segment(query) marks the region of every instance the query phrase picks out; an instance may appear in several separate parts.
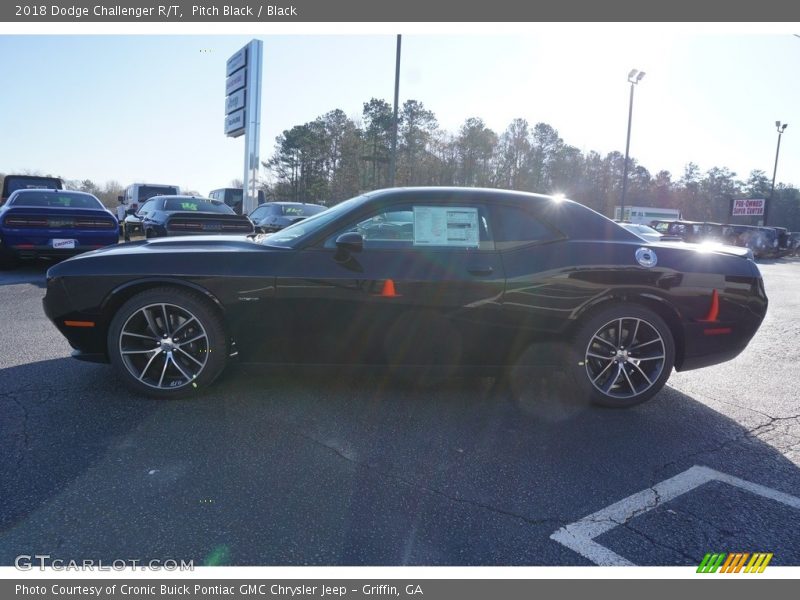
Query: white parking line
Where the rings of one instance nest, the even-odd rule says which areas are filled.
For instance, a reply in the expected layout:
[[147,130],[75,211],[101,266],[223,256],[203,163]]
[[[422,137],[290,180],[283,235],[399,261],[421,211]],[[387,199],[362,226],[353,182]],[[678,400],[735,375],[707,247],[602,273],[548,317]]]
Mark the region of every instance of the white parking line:
[[643,514],[656,507],[711,481],[719,481],[800,510],[800,498],[702,466],[696,465],[687,470],[652,487],[632,495],[560,529],[552,534],[550,538],[573,550],[598,565],[605,566],[634,566],[632,562],[594,541],[595,538],[636,516]]

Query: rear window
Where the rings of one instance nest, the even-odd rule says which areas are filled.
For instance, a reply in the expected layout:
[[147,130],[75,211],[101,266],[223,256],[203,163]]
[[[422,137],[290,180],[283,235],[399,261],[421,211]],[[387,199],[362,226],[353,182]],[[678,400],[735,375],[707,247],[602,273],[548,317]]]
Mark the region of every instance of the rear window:
[[232,208],[220,202],[214,202],[207,200],[188,198],[170,198],[165,201],[164,211],[189,212],[209,212],[225,214],[235,214]]
[[242,203],[243,201],[243,191],[235,189],[229,189],[225,190],[224,197],[224,201],[227,205],[232,207]]
[[281,205],[282,215],[287,216],[311,216],[319,213],[326,209],[324,207],[313,205]]
[[174,186],[157,186],[143,185],[138,188],[138,203],[142,204],[154,196],[165,195],[174,195],[178,194],[178,188]]
[[39,207],[64,208],[102,209],[103,207],[99,200],[90,195],[82,194],[76,194],[67,192],[61,193],[47,193],[25,192],[17,195],[9,205],[17,207]]
[[63,187],[60,179],[47,177],[24,177],[6,176],[3,185],[4,191],[6,196],[10,196],[15,191],[27,189],[60,189]]

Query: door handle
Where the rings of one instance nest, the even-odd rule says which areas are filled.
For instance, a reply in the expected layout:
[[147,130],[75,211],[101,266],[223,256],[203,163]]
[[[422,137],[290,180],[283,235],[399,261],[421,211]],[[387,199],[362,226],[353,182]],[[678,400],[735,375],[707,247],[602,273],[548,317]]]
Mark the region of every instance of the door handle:
[[473,267],[468,267],[467,271],[471,274],[477,276],[482,276],[491,275],[494,271],[493,266],[471,266]]

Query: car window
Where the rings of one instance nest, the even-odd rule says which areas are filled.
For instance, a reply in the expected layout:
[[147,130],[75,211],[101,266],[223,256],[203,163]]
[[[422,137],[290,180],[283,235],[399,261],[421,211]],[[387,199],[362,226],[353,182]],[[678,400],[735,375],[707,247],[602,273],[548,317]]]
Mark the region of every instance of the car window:
[[301,204],[299,205],[284,205],[278,208],[283,210],[282,211],[283,216],[310,216],[322,212],[326,208],[321,206],[308,204]]
[[88,194],[75,194],[67,192],[60,193],[46,192],[26,192],[17,193],[11,204],[15,206],[40,207],[61,208],[73,208],[94,209],[103,208],[102,203],[96,198]]
[[150,212],[156,210],[156,205],[158,201],[156,200],[149,200],[142,206],[139,212],[142,214]]
[[458,248],[468,250],[489,250],[494,249],[486,207],[479,205],[465,205],[438,204],[421,202],[407,205],[398,205],[378,210],[366,218],[361,219],[341,229],[327,239],[325,247],[335,247],[335,240],[345,232],[356,232],[362,235],[365,249],[434,248]]
[[140,185],[138,189],[138,202],[141,204],[156,196],[170,195],[179,194],[179,189],[174,186],[160,186]]
[[666,222],[658,222],[653,225],[653,229],[659,233],[663,234],[668,232],[670,223]]
[[667,232],[671,235],[676,236],[684,236],[686,232],[686,227],[684,224],[676,223],[669,224]]
[[182,197],[172,197],[166,199],[164,206],[164,211],[195,212],[210,212],[228,214],[235,214],[233,209],[221,202],[194,198]]
[[16,177],[10,175],[5,178],[4,183],[5,193],[8,197],[14,192],[18,190],[31,189],[60,189],[63,187],[60,179],[56,178],[40,177],[41,178],[24,176],[25,177]]
[[260,219],[267,215],[267,207],[260,207],[256,209],[250,214],[250,219]]
[[494,225],[494,236],[495,244],[498,250],[508,250],[535,243],[542,243],[565,238],[565,236],[542,221],[533,213],[520,207],[498,204],[493,207]]

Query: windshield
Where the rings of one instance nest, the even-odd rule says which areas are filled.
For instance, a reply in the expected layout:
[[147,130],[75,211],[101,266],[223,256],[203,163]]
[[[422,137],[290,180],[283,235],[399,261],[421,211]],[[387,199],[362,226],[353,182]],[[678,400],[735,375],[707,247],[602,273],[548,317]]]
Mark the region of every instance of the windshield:
[[362,195],[350,199],[296,223],[271,235],[265,236],[257,243],[275,246],[291,248],[296,247],[302,240],[318,231],[334,220],[364,199],[367,195]]

